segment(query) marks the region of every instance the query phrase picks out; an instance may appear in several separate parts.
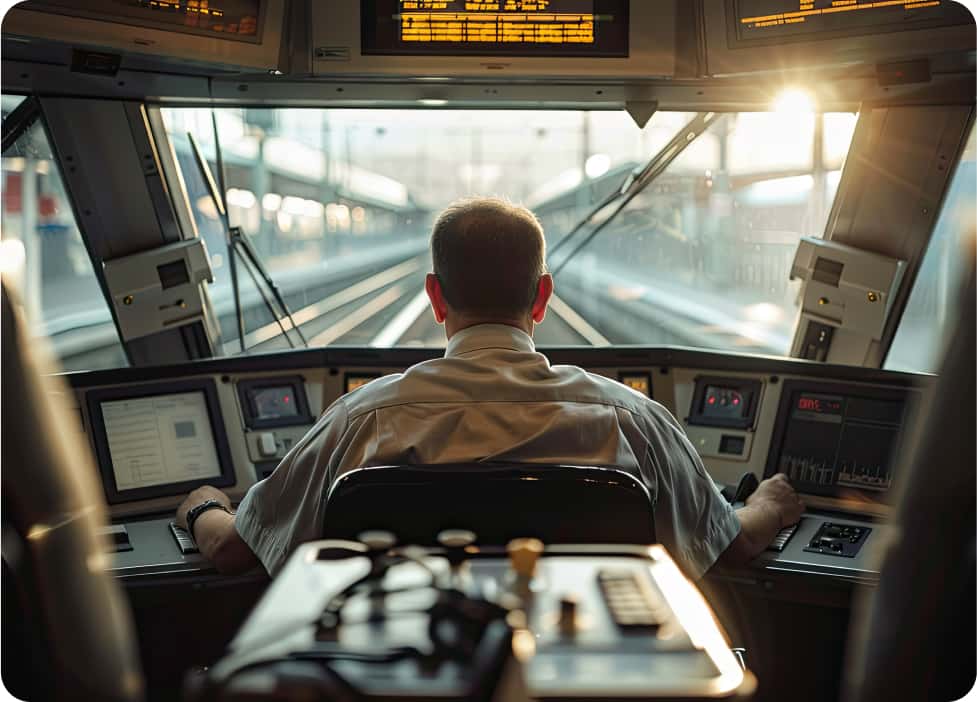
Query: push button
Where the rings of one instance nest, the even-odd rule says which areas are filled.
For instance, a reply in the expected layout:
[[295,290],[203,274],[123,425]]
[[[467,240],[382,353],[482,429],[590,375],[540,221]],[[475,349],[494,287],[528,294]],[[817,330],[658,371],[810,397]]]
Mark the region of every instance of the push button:
[[274,433],[270,432],[262,432],[258,434],[258,452],[263,457],[269,457],[276,456],[278,452],[278,449]]

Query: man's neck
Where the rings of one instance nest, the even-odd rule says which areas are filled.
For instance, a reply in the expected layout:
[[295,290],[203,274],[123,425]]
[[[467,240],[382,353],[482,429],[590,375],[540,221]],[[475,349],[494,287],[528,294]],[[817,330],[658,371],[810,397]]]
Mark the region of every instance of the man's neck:
[[518,329],[533,337],[534,324],[530,321],[504,318],[457,318],[455,319],[445,319],[445,327],[446,335],[449,340],[457,333],[463,330],[474,326],[490,324],[510,326]]

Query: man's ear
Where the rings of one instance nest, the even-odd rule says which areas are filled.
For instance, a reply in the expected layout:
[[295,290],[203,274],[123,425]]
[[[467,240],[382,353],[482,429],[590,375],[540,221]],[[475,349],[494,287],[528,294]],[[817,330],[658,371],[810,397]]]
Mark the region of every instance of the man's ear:
[[429,299],[437,324],[443,324],[447,315],[447,304],[445,300],[439,279],[435,274],[431,273],[426,275],[425,285],[425,289]]
[[542,275],[538,284],[536,298],[533,305],[531,315],[534,322],[538,324],[544,320],[547,307],[554,290],[554,284],[552,276],[548,273]]

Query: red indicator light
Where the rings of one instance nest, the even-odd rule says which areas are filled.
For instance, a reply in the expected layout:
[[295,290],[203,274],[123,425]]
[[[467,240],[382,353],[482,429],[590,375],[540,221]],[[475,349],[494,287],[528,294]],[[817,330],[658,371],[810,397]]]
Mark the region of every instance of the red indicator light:
[[733,399],[733,403],[734,405],[738,405],[740,403],[740,399],[738,397],[734,397]]
[[710,396],[707,401],[710,405],[714,405],[716,401],[716,400],[715,396]]
[[290,402],[290,398],[289,396],[285,396],[283,401],[287,404]]

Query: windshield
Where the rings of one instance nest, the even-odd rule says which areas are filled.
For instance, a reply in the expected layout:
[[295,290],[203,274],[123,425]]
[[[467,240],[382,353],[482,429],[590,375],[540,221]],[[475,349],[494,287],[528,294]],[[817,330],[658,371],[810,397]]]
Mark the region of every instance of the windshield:
[[[212,292],[228,354],[239,351],[229,280],[224,230],[189,148],[188,132],[193,134],[213,168],[216,164],[215,129],[220,136],[231,225],[240,226],[278,285],[311,344],[404,345],[444,346],[444,336],[426,307],[422,279],[430,267],[427,242],[433,219],[454,198],[497,194],[533,209],[543,222],[550,248],[692,121],[691,113],[657,112],[642,130],[623,112],[492,110],[216,109],[184,108],[163,108],[163,115],[201,235],[206,238],[216,272]],[[540,345],[676,344],[786,354],[796,312],[795,294],[786,277],[800,235],[821,235],[855,126],[855,114],[770,113],[723,113],[596,237],[572,256],[556,277],[556,297],[535,338]],[[241,274],[247,349],[285,348],[288,344],[250,279]]]

